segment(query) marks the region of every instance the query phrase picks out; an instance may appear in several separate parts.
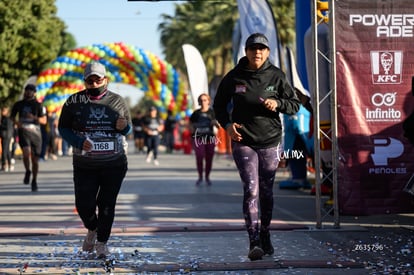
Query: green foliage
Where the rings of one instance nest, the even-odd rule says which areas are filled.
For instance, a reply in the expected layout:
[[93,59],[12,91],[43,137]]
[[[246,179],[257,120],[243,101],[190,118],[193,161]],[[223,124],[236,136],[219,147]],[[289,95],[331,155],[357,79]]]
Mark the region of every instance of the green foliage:
[[58,56],[61,56],[68,52],[68,51],[73,49],[76,48],[77,43],[74,37],[71,33],[66,33],[68,32],[64,31],[61,33],[62,39],[62,44],[58,54]]
[[[5,105],[9,105],[15,101],[20,95],[24,84],[31,75],[37,75],[47,63],[56,58],[59,53],[65,50],[66,46],[64,42],[72,47],[74,39],[70,35],[65,33],[65,24],[56,16],[57,10],[55,4],[55,0],[14,0],[10,1],[2,0],[0,3],[0,94],[1,104]],[[63,42],[63,38],[68,39]]]
[[[186,72],[186,68],[182,51],[181,46],[186,43],[194,45],[200,52],[206,64],[209,80],[214,78],[223,76],[233,65],[232,54],[232,36],[234,27],[239,17],[236,0],[207,1],[199,0],[194,1],[190,1],[180,4],[176,4],[174,16],[162,15],[163,21],[158,27],[161,33],[161,44],[164,49],[164,53],[168,62],[182,72]],[[290,0],[268,0],[274,13],[282,46],[291,45],[295,39],[295,34],[294,1]]]
[[218,56],[221,61],[223,55],[230,61],[231,49],[231,40],[233,28],[238,16],[237,12],[237,3],[235,0],[225,1],[205,1],[200,0],[196,1],[191,1],[181,4],[175,6],[175,16],[163,15],[163,21],[158,28],[161,32],[161,43],[163,46],[165,55],[167,60],[182,72],[186,72],[183,54],[181,46],[186,43],[194,45],[201,53],[207,65],[208,75],[211,76],[215,74],[216,67],[222,66],[216,63]]
[[277,25],[280,41],[283,46],[292,46],[295,41],[295,34],[296,36],[295,27],[295,1],[291,0],[268,0],[272,8]]

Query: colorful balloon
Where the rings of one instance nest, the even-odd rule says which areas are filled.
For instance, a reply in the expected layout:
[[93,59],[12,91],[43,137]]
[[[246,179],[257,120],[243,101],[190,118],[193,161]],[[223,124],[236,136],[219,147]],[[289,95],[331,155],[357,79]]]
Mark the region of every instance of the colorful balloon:
[[112,43],[94,44],[90,46],[75,49],[68,52],[64,55],[58,57],[53,61],[38,75],[37,84],[37,97],[49,111],[59,113],[65,100],[72,94],[85,88],[83,82],[83,71],[86,64],[94,60],[102,63],[107,67],[108,77],[111,82],[118,82],[131,85],[143,91],[145,96],[152,98],[161,111],[163,117],[168,110],[172,110],[173,114],[181,116],[191,112],[190,105],[187,100],[187,92],[179,75],[172,65],[162,60],[153,54],[137,47],[118,42],[119,43]]

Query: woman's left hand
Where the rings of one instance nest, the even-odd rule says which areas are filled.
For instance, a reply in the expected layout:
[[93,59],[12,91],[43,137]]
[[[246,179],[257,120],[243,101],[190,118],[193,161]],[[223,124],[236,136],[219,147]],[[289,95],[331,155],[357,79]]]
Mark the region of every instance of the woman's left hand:
[[122,116],[118,117],[117,121],[116,122],[116,130],[121,131],[127,127],[128,123],[127,119],[124,117],[120,117]]
[[211,121],[211,126],[216,126],[214,127],[220,128],[221,127],[218,121],[214,119],[214,120]]
[[278,106],[277,101],[273,99],[268,99],[270,98],[263,100],[263,104],[268,110],[272,111],[276,111],[276,109]]

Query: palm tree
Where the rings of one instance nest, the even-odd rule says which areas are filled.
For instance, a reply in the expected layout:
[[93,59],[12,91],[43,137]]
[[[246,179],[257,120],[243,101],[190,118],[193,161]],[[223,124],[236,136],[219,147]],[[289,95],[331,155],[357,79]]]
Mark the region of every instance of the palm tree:
[[[163,22],[159,24],[158,29],[161,33],[160,41],[164,49],[164,53],[168,61],[179,70],[183,72],[186,70],[181,46],[186,43],[192,44],[199,50],[205,61],[210,81],[214,77],[222,77],[234,65],[232,59],[232,37],[234,26],[238,19],[237,0],[217,1],[208,1],[198,0],[175,5],[175,16],[162,15]],[[288,0],[268,0],[273,9],[275,17],[277,21],[280,38],[282,45],[290,45],[294,39],[294,1]]]

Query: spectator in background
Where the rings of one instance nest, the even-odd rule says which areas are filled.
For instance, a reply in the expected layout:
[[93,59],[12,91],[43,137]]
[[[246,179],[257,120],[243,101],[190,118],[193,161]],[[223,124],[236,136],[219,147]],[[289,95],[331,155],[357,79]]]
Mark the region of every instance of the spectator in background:
[[13,137],[14,131],[14,125],[12,120],[10,117],[9,107],[2,107],[1,110],[0,133],[2,151],[1,156],[2,171],[6,172],[13,171],[14,167],[12,162],[11,147],[11,142]]
[[174,149],[175,140],[174,136],[174,132],[177,124],[177,120],[176,119],[173,115],[171,110],[168,110],[167,115],[167,117],[164,123],[164,139],[167,153],[172,153]]
[[134,141],[135,153],[144,153],[145,139],[145,134],[143,128],[143,119],[142,112],[138,110],[135,114],[135,115],[132,119],[134,137]]
[[[310,189],[311,185],[307,179],[308,167],[308,158],[313,156],[313,139],[309,137],[311,112],[306,109],[306,106],[303,102],[298,112],[293,115],[284,115],[284,151],[288,153],[285,157],[291,173],[291,178],[283,181],[279,181],[279,189],[294,189],[301,188]],[[297,94],[300,99],[301,97],[299,91]]]
[[159,166],[158,155],[158,149],[160,142],[160,133],[164,130],[164,126],[163,121],[159,117],[157,107],[153,106],[149,108],[149,112],[147,116],[146,115],[143,122],[143,126],[146,137],[145,136],[146,142],[147,150],[146,163],[150,163],[151,161],[152,156],[154,160],[154,165]]
[[47,112],[47,125],[46,129],[47,135],[47,145],[46,154],[48,159],[56,160],[57,159],[58,151],[58,141],[57,137],[58,133],[57,126],[58,128],[58,119],[56,113],[51,112]]

